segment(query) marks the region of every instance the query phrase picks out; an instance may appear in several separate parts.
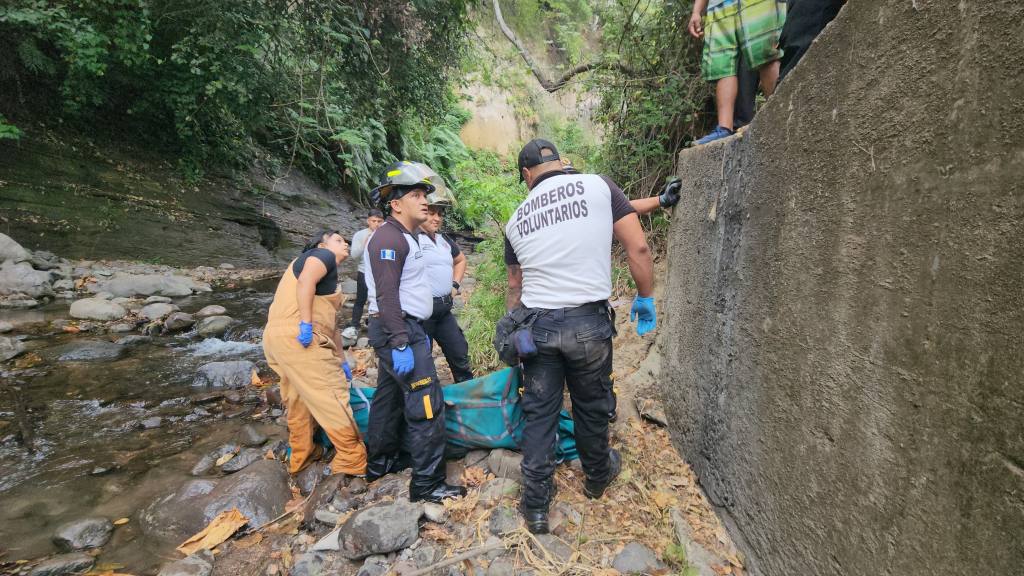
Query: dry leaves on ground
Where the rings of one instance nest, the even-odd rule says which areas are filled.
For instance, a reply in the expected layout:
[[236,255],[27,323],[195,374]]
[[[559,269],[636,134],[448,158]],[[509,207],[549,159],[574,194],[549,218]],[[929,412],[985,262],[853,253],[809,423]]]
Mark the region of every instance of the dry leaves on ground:
[[236,508],[219,513],[202,531],[187,540],[176,549],[187,556],[204,549],[211,549],[228,539],[240,528],[248,523],[248,519]]

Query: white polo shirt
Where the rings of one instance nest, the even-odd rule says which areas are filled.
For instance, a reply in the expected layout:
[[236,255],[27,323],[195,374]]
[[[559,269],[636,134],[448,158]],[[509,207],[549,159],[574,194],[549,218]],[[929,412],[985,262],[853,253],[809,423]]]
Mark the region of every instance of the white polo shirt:
[[420,239],[420,245],[423,252],[427,271],[427,279],[430,286],[432,297],[440,297],[450,295],[452,289],[454,260],[461,252],[456,243],[442,234],[435,234],[433,240],[426,232],[421,232]]

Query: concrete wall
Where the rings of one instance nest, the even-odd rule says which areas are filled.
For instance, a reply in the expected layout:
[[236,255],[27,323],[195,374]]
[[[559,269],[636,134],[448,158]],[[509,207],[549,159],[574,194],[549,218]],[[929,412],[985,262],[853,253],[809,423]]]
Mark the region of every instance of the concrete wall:
[[662,384],[675,438],[746,553],[754,575],[884,575],[1024,574],[1024,92],[1024,3],[1018,1],[852,0],[763,109],[745,136],[681,153],[680,170],[687,193],[673,217],[661,331],[663,346]]

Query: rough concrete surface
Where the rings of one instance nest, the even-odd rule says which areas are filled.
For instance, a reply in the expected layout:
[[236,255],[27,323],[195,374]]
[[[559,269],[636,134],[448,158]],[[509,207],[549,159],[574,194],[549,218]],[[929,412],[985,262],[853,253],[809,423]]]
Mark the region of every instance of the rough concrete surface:
[[1024,183],[1024,3],[1008,0],[981,2],[863,0],[849,3],[761,111],[746,135],[681,153],[679,167],[686,193],[672,221],[665,309],[662,382],[674,436],[747,556],[753,575],[1020,574],[1024,545]]

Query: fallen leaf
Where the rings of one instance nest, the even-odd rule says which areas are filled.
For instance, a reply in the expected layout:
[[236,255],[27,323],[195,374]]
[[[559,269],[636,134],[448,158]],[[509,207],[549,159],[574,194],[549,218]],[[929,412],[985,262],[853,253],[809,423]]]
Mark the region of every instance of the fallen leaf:
[[248,518],[243,515],[236,507],[219,514],[200,532],[190,538],[176,549],[186,556],[204,549],[210,549],[225,541],[239,529],[248,522]]
[[472,466],[465,469],[462,475],[462,479],[465,485],[471,487],[477,486],[494,477],[480,467]]
[[226,454],[217,459],[215,464],[219,467],[231,460],[235,456],[235,452],[230,452]]
[[62,331],[67,333],[76,334],[80,332],[81,331],[80,327],[67,325],[62,327]]
[[263,533],[255,533],[240,539],[235,543],[235,547],[242,549],[246,549],[256,545],[262,542],[263,538]]
[[660,491],[656,491],[651,494],[651,497],[656,506],[661,509],[665,509],[669,507],[674,503],[675,497],[671,493]]
[[252,386],[257,387],[263,387],[263,382],[259,376],[258,371],[254,368],[251,375],[251,382]]
[[121,526],[129,523],[130,519],[126,517],[125,518],[121,518],[114,521],[113,524],[115,526]]

